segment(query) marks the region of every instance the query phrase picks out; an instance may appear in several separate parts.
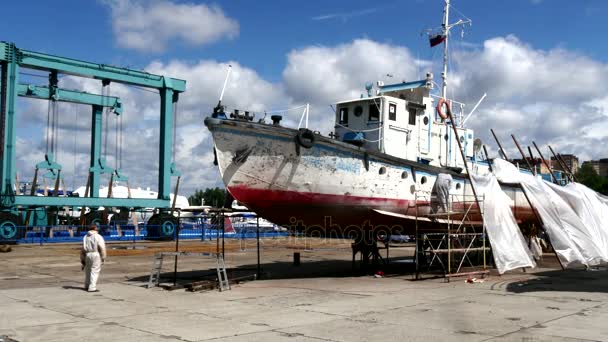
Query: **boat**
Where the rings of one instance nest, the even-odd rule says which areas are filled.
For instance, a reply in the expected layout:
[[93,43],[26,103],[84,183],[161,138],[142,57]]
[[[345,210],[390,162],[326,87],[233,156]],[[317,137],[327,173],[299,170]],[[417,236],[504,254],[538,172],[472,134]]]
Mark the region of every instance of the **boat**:
[[261,217],[258,217],[256,213],[251,211],[245,206],[240,203],[236,200],[232,200],[231,208],[236,212],[224,214],[230,219],[233,228],[240,232],[247,232],[252,231],[254,232],[259,229],[259,231],[265,232],[284,231],[285,229]]
[[[111,197],[116,198],[133,198],[158,199],[158,192],[150,190],[149,186],[143,189],[141,187],[133,188],[115,182],[112,187],[111,192]],[[174,200],[175,195],[170,192],[170,203],[175,203],[175,207],[179,210],[190,210],[200,208],[191,206],[190,205],[187,197],[180,195]],[[133,212],[135,215],[135,220],[140,224],[147,223],[150,218],[154,215],[155,208],[144,208]],[[92,222],[103,223],[101,214],[105,209],[104,207],[99,207],[87,223]],[[85,197],[87,187],[81,186],[71,191],[70,196]],[[116,217],[118,222],[132,222],[133,218],[130,217],[128,211]],[[75,208],[69,211],[68,216],[74,219],[79,219],[81,212],[80,208]],[[101,186],[99,189],[99,197],[107,197],[110,190],[109,186]],[[108,214],[108,222],[112,222],[114,213],[121,213],[121,208],[115,209]],[[190,216],[192,212],[185,212],[178,215],[186,217]],[[93,212],[88,209],[84,212],[88,215]],[[177,210],[173,216],[178,216]]]
[[[367,83],[362,97],[338,102],[335,106],[335,130],[327,137],[305,127],[292,128],[281,125],[281,115],[272,115],[272,122],[254,121],[250,113],[237,110],[228,113],[222,102],[226,81],[219,101],[212,114],[203,121],[213,136],[215,160],[227,190],[235,199],[271,222],[295,230],[344,235],[351,230],[389,228],[396,234],[414,234],[416,222],[426,222],[430,228],[440,221],[432,204],[434,186],[440,174],[451,178],[450,210],[461,213],[468,208],[482,206],[478,202],[472,203],[474,196],[467,172],[487,172],[491,161],[481,153],[481,143],[465,125],[467,118],[463,112],[464,105],[447,98],[447,47],[451,28],[468,23],[462,20],[449,25],[449,0],[445,0],[443,24],[438,34],[431,37],[431,44],[444,44],[444,52],[441,93],[437,95],[433,74],[429,72],[424,79],[393,84]],[[535,222],[534,213],[518,184],[500,184],[512,201],[511,207],[519,223]],[[478,215],[469,215],[467,221],[480,223],[482,218]]]

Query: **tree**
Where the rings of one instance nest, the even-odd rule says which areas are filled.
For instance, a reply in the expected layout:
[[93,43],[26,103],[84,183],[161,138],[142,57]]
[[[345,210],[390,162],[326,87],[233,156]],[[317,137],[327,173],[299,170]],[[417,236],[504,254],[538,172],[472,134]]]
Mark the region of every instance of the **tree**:
[[583,164],[576,176],[579,183],[583,184],[597,192],[601,193],[605,195],[608,194],[608,179],[598,175],[592,165],[588,164]]
[[201,205],[201,203],[214,207],[219,207],[223,206],[225,199],[225,190],[221,188],[218,187],[214,188],[207,188],[204,190],[199,189],[195,191],[193,195],[188,198],[190,205]]

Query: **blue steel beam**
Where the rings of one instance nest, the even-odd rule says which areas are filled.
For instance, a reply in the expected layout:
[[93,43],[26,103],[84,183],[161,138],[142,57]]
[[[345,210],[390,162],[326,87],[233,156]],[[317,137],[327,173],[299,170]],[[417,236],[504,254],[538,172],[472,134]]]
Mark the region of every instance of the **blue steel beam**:
[[124,207],[147,208],[166,208],[170,207],[170,202],[162,199],[149,199],[127,198],[104,198],[82,197],[56,197],[34,196],[22,196],[14,196],[14,205],[31,206],[72,206],[95,207]]
[[[138,71],[101,64],[94,63],[46,54],[21,49],[17,49],[17,63],[23,67],[47,71],[56,70],[64,74],[93,78],[103,80],[107,80],[156,89],[170,88],[177,92],[184,92],[186,81],[148,73],[143,71]],[[0,61],[5,61],[4,56],[4,51],[10,48],[11,43],[0,42]]]
[[169,200],[170,196],[171,168],[172,129],[173,125],[173,104],[174,100],[177,101],[177,97],[172,96],[175,95],[171,89],[165,89],[161,91],[160,139],[159,146],[160,153],[159,166],[160,164],[159,177],[159,185],[158,198]]
[[0,187],[0,207],[4,207],[11,206],[14,195],[14,191],[13,187],[15,176],[16,158],[15,154],[16,142],[16,125],[15,110],[18,96],[16,84],[19,82],[19,65],[15,62],[17,58],[13,44],[12,48],[0,50],[0,58],[3,58],[2,67],[2,77],[0,77],[0,89],[4,90],[0,100],[4,102],[0,116],[3,122],[0,122],[0,137],[2,146],[0,152],[0,174],[2,177]]
[[90,184],[91,197],[99,197],[100,177],[101,169],[104,165],[99,165],[101,158],[102,130],[102,121],[103,107],[99,106],[93,106],[92,113],[91,141],[89,178]]
[[52,96],[55,101],[67,102],[79,104],[92,105],[112,108],[113,112],[117,114],[121,114],[123,110],[122,103],[119,98],[111,96],[103,96],[79,91],[56,88],[54,95],[51,95],[51,91],[49,87],[26,84],[18,84],[18,92],[19,96],[46,100],[50,100]]
[[[173,103],[177,101],[177,95],[185,90],[185,81],[128,69],[99,64],[18,49],[11,43],[0,42],[0,60],[5,76],[1,85],[6,90],[3,95],[4,101],[1,115],[0,134],[0,182],[0,207],[14,208],[17,202],[13,190],[13,180],[15,176],[15,120],[16,102],[19,88],[18,75],[20,67],[47,71],[51,73],[48,97],[57,96],[56,85],[53,80],[57,73],[67,74],[101,80],[105,84],[109,82],[123,83],[157,89],[161,98],[161,111],[159,165],[159,203],[149,206],[165,207],[169,205],[171,176],[180,174],[170,160],[172,142],[173,110]],[[103,170],[103,162],[100,158],[101,134],[101,107],[93,103],[93,121],[90,170],[93,196],[98,196],[99,175]],[[72,95],[72,99],[84,101],[85,94],[76,92],[68,95]],[[85,205],[98,206],[98,202],[87,200]],[[55,205],[53,200],[58,198],[52,198],[44,205]],[[96,98],[89,97],[86,101],[95,102]],[[41,86],[37,91],[44,92]],[[29,93],[35,93],[31,88]]]

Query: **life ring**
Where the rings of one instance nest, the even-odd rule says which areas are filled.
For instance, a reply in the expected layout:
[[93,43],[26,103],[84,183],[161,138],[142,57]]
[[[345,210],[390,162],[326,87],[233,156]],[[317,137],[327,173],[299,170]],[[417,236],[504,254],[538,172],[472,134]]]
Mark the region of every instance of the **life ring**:
[[[440,98],[436,107],[436,110],[439,116],[444,120],[452,116],[451,108],[450,106],[450,102],[444,98]],[[446,112],[443,111],[443,107],[444,103],[446,107]]]
[[296,136],[296,140],[297,144],[307,149],[312,148],[316,140],[316,136],[315,135],[311,130],[305,128],[301,128],[298,132]]

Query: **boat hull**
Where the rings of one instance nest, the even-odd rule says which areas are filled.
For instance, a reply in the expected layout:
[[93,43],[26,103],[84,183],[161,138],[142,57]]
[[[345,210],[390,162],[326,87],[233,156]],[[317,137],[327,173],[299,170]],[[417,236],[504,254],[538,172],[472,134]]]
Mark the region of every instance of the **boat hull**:
[[[297,143],[296,136],[299,131],[278,126],[208,118],[205,122],[212,133],[217,161],[223,181],[232,196],[263,217],[277,224],[293,230],[302,230],[327,235],[342,235],[351,231],[365,229],[389,229],[395,233],[414,234],[418,222],[418,229],[437,228],[437,220],[418,220],[433,212],[429,196],[438,173],[450,173],[453,179],[452,200],[452,211],[463,212],[472,207],[472,214],[466,215],[469,223],[479,223],[481,219],[466,175],[449,170],[397,158],[376,152],[369,152],[352,145],[316,135],[314,146],[307,148]],[[517,220],[521,222],[534,220],[534,215],[519,187],[510,185],[502,185],[503,189],[513,200],[512,206]],[[462,214],[455,214],[450,218],[457,220],[462,219]],[[394,213],[400,215],[388,215],[384,212]]]

